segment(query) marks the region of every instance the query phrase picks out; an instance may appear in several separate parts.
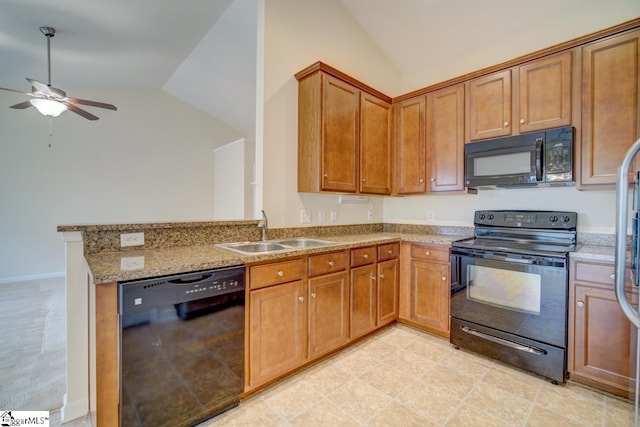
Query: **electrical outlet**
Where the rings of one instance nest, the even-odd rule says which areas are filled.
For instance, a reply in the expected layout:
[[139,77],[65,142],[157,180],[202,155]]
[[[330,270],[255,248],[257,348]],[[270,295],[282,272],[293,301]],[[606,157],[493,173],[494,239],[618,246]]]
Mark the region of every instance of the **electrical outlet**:
[[121,243],[121,247],[131,246],[135,246],[144,245],[144,232],[138,233],[131,233],[121,234],[120,237]]
[[369,221],[372,221],[374,217],[374,213],[372,209],[369,209],[367,212],[367,217]]
[[323,210],[319,210],[318,213],[318,222],[321,223],[325,223],[326,221],[326,212]]
[[312,222],[311,217],[311,212],[305,209],[301,209],[300,216],[300,223],[310,223]]
[[139,270],[144,269],[144,256],[138,256],[134,257],[121,257],[121,270],[124,271]]
[[434,219],[434,212],[432,211],[428,211],[427,214],[427,220],[429,221],[433,221]]
[[334,210],[331,210],[330,213],[330,222],[332,223],[336,223],[338,220],[338,212]]

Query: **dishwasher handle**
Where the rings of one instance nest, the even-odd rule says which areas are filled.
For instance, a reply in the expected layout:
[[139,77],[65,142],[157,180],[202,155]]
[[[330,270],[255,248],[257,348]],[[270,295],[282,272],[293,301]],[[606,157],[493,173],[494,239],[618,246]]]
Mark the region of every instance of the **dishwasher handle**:
[[184,284],[193,284],[205,281],[209,279],[215,275],[212,273],[207,273],[194,278],[178,278],[173,280],[169,280],[168,283],[179,285]]

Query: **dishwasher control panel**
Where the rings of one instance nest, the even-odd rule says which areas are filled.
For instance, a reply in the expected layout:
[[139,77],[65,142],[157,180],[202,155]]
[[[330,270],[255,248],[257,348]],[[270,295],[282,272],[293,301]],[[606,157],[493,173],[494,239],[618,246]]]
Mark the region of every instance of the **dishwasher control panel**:
[[245,285],[245,273],[244,266],[229,267],[155,278],[123,282],[118,283],[119,299],[119,314],[126,314],[172,304],[186,303],[236,292],[244,291]]

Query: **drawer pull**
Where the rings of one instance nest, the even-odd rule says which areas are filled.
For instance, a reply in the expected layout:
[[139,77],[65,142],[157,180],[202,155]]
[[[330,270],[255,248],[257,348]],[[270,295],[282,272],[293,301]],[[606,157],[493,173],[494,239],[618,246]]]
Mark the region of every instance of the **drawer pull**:
[[364,259],[368,259],[368,254],[364,254],[363,257]]
[[584,307],[584,302],[582,301],[577,301],[577,306],[581,308]]
[[299,298],[298,296],[298,300],[301,302],[304,302],[304,298],[305,297],[301,296]]
[[336,264],[335,263],[334,261],[329,261],[328,265],[332,267]]
[[430,251],[425,251],[425,255],[428,256],[430,256]]
[[284,272],[282,271],[278,271],[277,274],[278,277],[282,277],[284,276]]
[[610,274],[610,278],[611,280],[615,280],[615,273],[611,273],[613,274]]
[[311,293],[311,297],[314,298],[316,298],[316,293]]
[[388,250],[387,253],[388,254],[390,255],[393,254],[393,250]]

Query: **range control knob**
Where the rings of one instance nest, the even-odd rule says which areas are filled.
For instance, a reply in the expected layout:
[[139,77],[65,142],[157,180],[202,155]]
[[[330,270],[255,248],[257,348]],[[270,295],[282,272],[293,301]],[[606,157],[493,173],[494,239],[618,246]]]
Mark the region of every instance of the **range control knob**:
[[563,215],[561,219],[563,220],[561,221],[566,223],[570,221],[570,217],[567,215]]
[[484,220],[486,217],[487,216],[483,213],[482,212],[479,216],[480,221],[481,220]]
[[559,219],[557,215],[551,215],[549,218],[549,220],[553,223],[557,222]]
[[494,215],[493,214],[489,214],[488,216],[488,220],[492,221],[494,219]]

